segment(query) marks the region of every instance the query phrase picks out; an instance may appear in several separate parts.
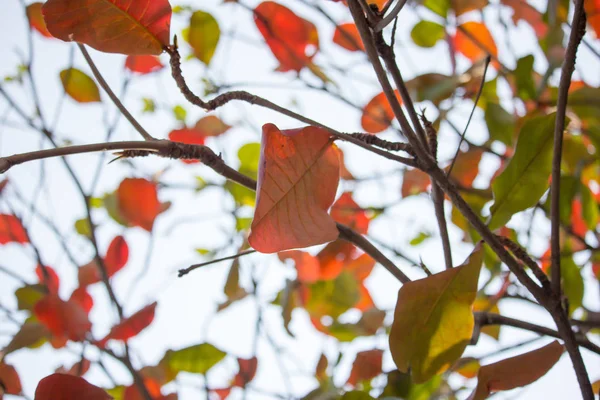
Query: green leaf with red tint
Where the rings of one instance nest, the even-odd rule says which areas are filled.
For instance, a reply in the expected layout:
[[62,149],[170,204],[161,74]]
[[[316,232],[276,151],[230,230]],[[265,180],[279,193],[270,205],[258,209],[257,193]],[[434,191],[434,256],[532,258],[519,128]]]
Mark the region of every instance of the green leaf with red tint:
[[352,366],[351,372],[347,382],[349,385],[354,386],[361,382],[370,380],[376,377],[382,373],[382,366],[383,350],[377,349],[358,352]]
[[274,55],[280,63],[278,70],[283,72],[291,70],[298,71],[309,64],[319,48],[318,32],[314,24],[298,16],[288,8],[271,1],[265,1],[257,6],[254,10],[254,22]]
[[166,204],[158,202],[157,187],[156,183],[150,181],[142,178],[126,178],[120,184],[116,192],[118,209],[121,215],[130,226],[138,226],[148,231],[152,230],[156,217],[166,209]]
[[29,239],[27,233],[20,220],[16,216],[12,215],[4,214],[0,214],[0,244],[15,243],[29,243]]
[[[203,145],[205,141],[205,136],[199,131],[195,129],[188,128],[184,128],[171,131],[168,136],[171,141],[179,142],[189,144],[199,145]],[[183,159],[181,160],[183,163],[190,164],[199,163],[199,160],[194,160]]]
[[161,70],[164,66],[158,57],[151,55],[128,55],[125,62],[125,67],[129,70],[136,73],[143,75],[147,74]]
[[350,51],[364,51],[364,46],[357,28],[354,23],[346,23],[336,26],[334,33],[333,42],[346,49]]
[[340,197],[333,205],[330,213],[332,218],[337,222],[348,226],[361,234],[367,234],[369,223],[370,221],[365,212],[354,200],[351,193],[345,192]]
[[245,387],[249,382],[253,380],[256,374],[258,365],[258,359],[255,357],[248,359],[239,358],[237,359],[239,367],[239,370],[234,379],[233,386],[240,387]]
[[139,334],[144,329],[151,324],[154,318],[157,304],[156,301],[140,310],[131,316],[122,320],[119,324],[113,326],[109,334],[97,343],[99,347],[104,347],[109,340],[118,340],[125,341]]
[[22,388],[19,376],[17,372],[13,366],[7,364],[0,360],[0,399],[2,396],[2,394],[14,395],[18,395],[22,393]]
[[43,3],[39,2],[36,2],[31,4],[26,7],[26,13],[29,21],[30,27],[34,29],[39,32],[42,36],[47,37],[52,37],[46,26],[42,13],[42,9]]
[[[374,134],[381,132],[389,128],[395,117],[391,106],[386,98],[385,93],[381,92],[370,100],[364,108],[361,120],[361,125],[366,132]],[[396,89],[395,93],[399,102],[402,103],[399,93]]]
[[265,124],[263,130],[260,164],[257,188],[257,201],[248,241],[258,252],[269,253],[321,244],[336,239],[339,234],[334,221],[326,212],[333,202],[339,181],[339,158],[337,149],[324,129],[313,127],[282,131],[272,124]]
[[73,68],[69,68],[60,72],[60,78],[65,92],[74,100],[80,103],[100,102],[101,100],[99,90],[93,79],[79,69]]
[[90,400],[108,400],[113,399],[102,389],[89,383],[84,378],[66,374],[56,373],[42,379],[38,384],[35,392],[35,396],[34,400],[79,400],[83,399]]
[[65,344],[67,340],[78,341],[84,340],[86,335],[91,330],[91,324],[85,311],[79,303],[72,301],[66,302],[61,299],[55,294],[48,294],[34,305],[34,314],[42,324],[46,326],[53,336],[52,340],[54,346],[60,347]]
[[53,36],[65,41],[75,41],[86,44],[100,51],[135,55],[152,54],[158,55],[163,51],[163,47],[170,44],[170,35],[171,6],[167,0],[49,0],[44,5],[42,10],[48,29]]
[[43,269],[42,266],[38,264],[36,267],[35,272],[37,276],[40,283],[46,286],[48,292],[53,294],[57,294],[60,287],[60,280],[57,274],[52,267],[45,266]]

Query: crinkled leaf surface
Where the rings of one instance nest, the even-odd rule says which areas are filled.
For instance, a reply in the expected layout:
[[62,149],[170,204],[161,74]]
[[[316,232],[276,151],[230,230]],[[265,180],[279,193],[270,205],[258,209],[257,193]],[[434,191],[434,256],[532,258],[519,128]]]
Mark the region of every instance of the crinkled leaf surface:
[[170,31],[171,7],[168,0],[49,0],[44,5],[42,9],[48,29],[52,35],[65,41],[75,41],[86,44],[100,51],[135,55],[148,54],[158,55],[163,51],[163,47],[170,44]]
[[271,253],[289,249],[306,247],[334,240],[339,236],[334,220],[326,213],[333,202],[339,180],[339,158],[337,148],[333,145],[327,132],[321,128],[309,127],[300,129],[281,131],[272,124],[265,124],[263,130],[257,192],[257,202],[248,242],[257,250],[264,253]]
[[423,383],[435,375],[446,370],[460,357],[471,338],[474,323],[474,319],[471,308],[476,296],[478,279],[483,259],[483,247],[479,244],[462,266],[456,267],[420,280],[410,282],[402,286],[399,292],[393,323],[389,338],[392,357],[399,370],[407,373],[410,367],[413,379],[417,383]]

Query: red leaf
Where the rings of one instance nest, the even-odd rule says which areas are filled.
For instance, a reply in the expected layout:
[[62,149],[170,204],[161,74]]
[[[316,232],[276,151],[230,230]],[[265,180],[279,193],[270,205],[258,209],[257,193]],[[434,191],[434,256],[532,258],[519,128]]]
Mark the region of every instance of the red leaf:
[[372,350],[364,351],[357,353],[356,358],[353,364],[351,372],[349,377],[347,383],[353,386],[362,381],[370,380],[382,373],[382,363],[383,351],[378,349],[374,349]]
[[158,71],[164,67],[159,58],[155,56],[151,55],[142,55],[138,56],[132,55],[128,55],[125,62],[125,67],[131,71],[138,73],[143,75]]
[[255,376],[257,371],[258,361],[256,357],[250,359],[246,359],[238,358],[239,371],[238,372],[234,379],[233,386],[240,387],[245,387]]
[[128,260],[129,253],[129,249],[128,245],[123,236],[116,236],[109,245],[104,261],[108,276],[108,277],[112,277],[116,273],[124,267]]
[[79,287],[72,292],[69,302],[73,302],[80,305],[83,310],[88,314],[91,310],[94,304],[93,299],[89,293],[87,292],[86,287]]
[[29,21],[30,27],[38,31],[42,36],[47,37],[52,37],[46,26],[42,13],[42,8],[43,4],[41,2],[37,2],[29,5],[26,9],[26,13]]
[[38,319],[52,334],[57,344],[64,344],[67,339],[74,341],[82,341],[91,328],[91,324],[85,311],[77,302],[72,301],[66,302],[61,299],[55,294],[48,294],[34,305],[34,314]]
[[[454,48],[474,63],[484,58],[489,54],[497,61],[498,52],[495,42],[491,34],[485,24],[478,22],[471,21],[460,25],[457,29],[454,39]],[[493,59],[492,64],[498,69],[498,62]]]
[[306,247],[334,240],[339,236],[334,220],[326,213],[333,202],[339,180],[339,158],[337,149],[332,143],[327,132],[321,128],[311,127],[300,129],[281,131],[273,124],[265,124],[263,130],[257,189],[257,198],[255,211],[248,240],[251,246],[262,253],[271,253],[289,249]]
[[[370,100],[364,108],[361,120],[361,125],[366,132],[374,134],[381,132],[389,128],[395,117],[391,106],[387,100],[385,93],[382,92]],[[396,89],[395,93],[399,102],[402,103],[399,93]]]
[[0,363],[0,399],[2,398],[2,394],[18,395],[22,392],[22,388],[19,376],[17,372],[13,366],[6,364],[2,361]]
[[[186,128],[175,130],[170,132],[168,136],[171,141],[174,141],[189,144],[199,145],[203,145],[205,141],[205,136],[199,131],[194,129]],[[181,161],[187,164],[199,163],[199,160],[191,160],[183,159]]]
[[0,181],[0,193],[1,195],[3,191],[8,184],[9,180],[7,179],[3,179],[5,180]]
[[118,206],[122,217],[132,226],[138,226],[148,231],[152,230],[155,219],[163,210],[163,205],[158,201],[156,183],[147,180],[142,178],[126,178],[121,183],[117,191]]
[[231,392],[232,387],[227,387],[225,388],[211,389],[211,393],[213,393],[217,395],[220,400],[224,400],[227,399],[227,398]]
[[336,26],[333,38],[333,42],[346,49],[350,51],[364,51],[364,46],[357,28],[354,23],[347,23]]
[[513,9],[513,13],[512,20],[515,25],[521,20],[526,21],[534,30],[538,39],[545,37],[548,31],[548,27],[543,20],[543,16],[536,8],[529,4],[524,0],[501,0],[501,3]]
[[313,283],[320,279],[320,267],[318,259],[310,254],[309,253],[297,250],[288,251],[279,253],[279,258],[283,261],[287,259],[291,259],[294,260],[297,272],[297,280],[304,283]]
[[271,1],[267,1],[258,5],[254,11],[254,22],[274,55],[280,63],[278,70],[282,72],[292,70],[299,71],[309,63],[319,48],[318,33],[314,24],[298,16],[291,10],[277,3]]
[[29,239],[26,231],[17,217],[13,215],[4,214],[0,214],[0,244],[13,243],[29,243]]
[[160,54],[165,46],[170,44],[170,33],[171,7],[168,0],[49,0],[44,5],[42,9],[48,29],[53,36],[65,41],[75,41],[86,44],[100,51],[114,53],[119,53],[136,55],[149,54]]
[[[60,280],[56,272],[50,267],[46,266],[43,268],[39,265],[34,269],[40,283],[45,285],[51,294],[57,294],[60,286]],[[47,280],[45,275],[44,270],[48,274],[48,278]]]
[[337,222],[348,226],[361,234],[367,234],[369,223],[370,222],[365,212],[353,199],[351,193],[344,192],[331,208],[331,217]]
[[600,0],[584,0],[584,7],[586,14],[588,23],[593,29],[597,38],[600,38]]
[[140,310],[128,318],[124,319],[118,324],[114,326],[106,337],[98,342],[98,347],[104,347],[109,339],[126,341],[135,336],[152,323],[155,315],[155,310],[157,305],[156,301]]
[[403,198],[413,195],[419,194],[425,192],[429,187],[431,183],[429,175],[422,171],[417,169],[413,169],[411,170],[407,170],[404,172],[401,193]]
[[355,250],[354,246],[348,242],[340,240],[330,243],[316,255],[320,263],[321,273],[321,280],[328,280],[335,279],[341,272],[346,261],[350,259]]
[[[161,392],[161,387],[157,382],[152,379],[144,379],[144,384],[148,392],[153,400],[163,399]],[[123,400],[144,400],[146,399],[140,392],[137,385],[134,383],[126,388],[123,396]]]
[[575,198],[572,202],[571,225],[573,232],[577,235],[584,238],[588,230],[585,220],[583,218],[582,205],[581,200]]
[[68,370],[64,367],[60,367],[55,371],[56,373],[65,374],[76,376],[83,376],[89,369],[92,363],[87,359],[83,358],[83,359],[76,363],[70,368]]
[[113,399],[102,389],[89,383],[83,378],[65,374],[56,373],[43,378],[38,384],[35,394],[34,400],[79,400],[83,399],[90,400],[108,400]]

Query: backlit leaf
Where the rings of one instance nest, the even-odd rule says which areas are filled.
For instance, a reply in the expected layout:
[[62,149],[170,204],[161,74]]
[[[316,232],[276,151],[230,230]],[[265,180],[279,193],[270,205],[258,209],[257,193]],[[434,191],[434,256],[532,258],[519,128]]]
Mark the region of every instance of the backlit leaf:
[[343,272],[334,279],[325,281],[322,280],[305,287],[304,299],[306,311],[313,317],[329,316],[336,318],[355,305],[360,299],[360,284],[356,278],[349,272]]
[[320,264],[317,258],[309,253],[297,250],[292,250],[279,253],[280,260],[292,259],[294,261],[297,272],[297,280],[303,283],[314,283],[320,279]]
[[155,183],[142,178],[126,178],[121,183],[116,191],[118,208],[121,215],[127,222],[131,226],[138,226],[148,231],[152,230],[156,217],[165,210],[165,205],[159,202],[157,194],[157,188]]
[[67,339],[74,341],[82,341],[91,328],[91,324],[85,311],[78,303],[72,301],[66,302],[61,299],[56,294],[48,294],[44,298],[37,302],[34,308],[34,314],[41,323],[46,326],[53,336],[53,345],[58,346],[65,343]]
[[44,343],[46,339],[50,336],[50,333],[44,325],[34,320],[27,320],[21,327],[19,331],[14,335],[8,345],[2,349],[2,353],[4,356],[17,350],[27,347],[35,347],[40,343]]
[[477,386],[475,390],[468,399],[471,400],[482,400],[487,398],[491,393],[503,390],[509,390],[530,384],[546,374],[560,358],[564,350],[562,345],[557,341],[555,341],[539,349],[513,357],[491,364],[483,366],[479,369]]
[[441,25],[435,22],[423,20],[417,23],[413,28],[411,32],[411,37],[414,43],[420,47],[429,48],[435,46],[436,43],[444,38],[446,33],[445,28]]
[[551,114],[546,116],[534,117],[526,121],[521,129],[514,155],[504,170],[492,183],[492,188],[494,195],[494,203],[490,209],[491,217],[488,226],[493,230],[505,225],[515,213],[526,209],[535,205],[548,187],[548,180],[551,170],[552,149],[555,114]]
[[78,400],[82,399],[91,400],[108,400],[113,399],[104,390],[89,383],[83,378],[67,374],[55,373],[44,378],[39,382],[35,392],[35,396],[34,400]]
[[315,127],[281,131],[272,124],[265,124],[263,128],[261,155],[257,189],[257,202],[248,242],[257,250],[264,253],[271,253],[289,249],[306,247],[334,240],[339,236],[334,220],[326,212],[333,202],[339,180],[339,161],[338,150],[332,143],[326,131]]
[[69,68],[60,72],[60,78],[65,92],[74,100],[81,103],[100,102],[101,100],[98,88],[94,80],[80,70],[75,68]]
[[89,369],[91,365],[90,360],[84,358],[75,363],[68,369],[62,366],[58,368],[55,372],[58,373],[71,375],[76,376],[83,376]]
[[125,67],[131,71],[143,75],[147,74],[161,70],[164,66],[158,57],[151,55],[128,55],[125,62]]
[[365,212],[354,200],[351,193],[345,192],[340,197],[333,205],[330,213],[332,218],[337,222],[348,226],[361,234],[367,234],[369,223],[370,221]]
[[258,365],[258,359],[255,357],[249,359],[237,358],[239,368],[238,372],[235,377],[233,385],[244,388],[249,382],[253,380],[256,374]]
[[587,15],[587,22],[593,29],[597,38],[600,38],[600,0],[584,0],[584,8]]
[[[491,301],[491,299],[486,297],[478,297],[473,304],[473,311],[492,312],[490,313],[500,314],[500,311],[497,302]],[[486,325],[481,328],[481,332],[497,340],[499,340],[500,331],[501,325]]]
[[513,13],[512,20],[515,25],[522,20],[527,22],[534,30],[538,39],[544,37],[548,31],[548,27],[543,20],[543,16],[537,9],[527,2],[523,0],[501,0],[501,3],[513,9]]
[[419,280],[406,283],[400,289],[389,339],[392,357],[399,370],[405,372],[411,371],[413,379],[417,383],[422,383],[449,368],[462,354],[470,340],[474,325],[474,319],[471,308],[476,296],[478,279],[483,257],[483,249],[481,245],[477,245],[473,252],[463,265]]
[[474,148],[466,152],[460,152],[457,157],[453,168],[451,177],[460,184],[461,187],[470,188],[473,182],[477,176],[479,171],[479,164],[484,151],[480,149]]
[[29,239],[26,231],[20,221],[16,216],[12,215],[4,214],[0,214],[0,245],[10,243],[29,243]]
[[31,4],[26,7],[26,12],[29,22],[30,26],[37,31],[44,37],[52,37],[46,26],[42,13],[42,9],[43,3],[39,2],[36,2]]
[[87,291],[86,287],[79,287],[74,290],[71,295],[69,301],[80,305],[83,310],[89,315],[94,303],[92,297]]
[[[186,128],[171,131],[168,136],[171,141],[179,142],[189,144],[199,145],[203,145],[205,140],[205,136],[200,132],[194,129]],[[192,164],[201,162],[199,160],[187,159],[183,159],[182,162],[188,164]]]
[[[256,179],[258,175],[261,146],[259,143],[247,143],[238,149],[238,157],[240,164],[238,171],[243,174],[253,179]],[[250,189],[232,181],[227,181],[225,184],[225,188],[229,191],[238,205],[254,206],[256,194]]]
[[106,254],[104,261],[107,272],[108,277],[111,277],[123,268],[126,264],[128,260],[129,256],[129,247],[124,237],[119,235],[114,238],[109,245]]
[[43,298],[48,292],[48,290],[46,286],[42,284],[36,284],[32,285],[26,285],[20,288],[16,289],[15,294],[17,301],[17,310],[27,310],[31,311],[37,302]]
[[42,10],[48,29],[53,36],[65,41],[75,41],[86,44],[100,51],[135,55],[150,54],[158,55],[163,51],[163,47],[170,44],[170,31],[171,7],[168,0],[138,0],[134,2],[126,0],[49,0],[44,5]]
[[[361,126],[366,132],[375,134],[383,131],[390,127],[391,124],[395,117],[392,109],[384,93],[382,92],[370,100],[364,108],[361,120]],[[396,89],[395,94],[401,104],[401,99],[398,91]]]
[[165,357],[170,368],[175,371],[205,374],[215,365],[221,361],[227,354],[212,345],[207,343],[196,345],[174,351],[168,351]]
[[[460,25],[457,29],[454,39],[454,48],[474,63],[484,58],[489,54],[494,58],[497,58],[498,54],[497,48],[494,40],[491,34],[485,24],[478,22],[470,21]],[[492,64],[497,66],[497,62],[492,61]]]
[[195,130],[200,132],[205,137],[219,136],[224,133],[231,128],[231,126],[223,122],[220,118],[215,115],[207,115],[198,120],[194,127]]
[[154,319],[157,303],[155,302],[138,311],[129,317],[124,319],[118,324],[112,327],[108,335],[98,342],[98,346],[104,347],[109,340],[116,340],[127,341],[131,338],[134,337],[151,324]]
[[351,372],[347,382],[349,385],[356,386],[359,382],[370,380],[382,373],[382,368],[383,350],[375,349],[359,352],[358,352],[352,366]]
[[478,10],[482,10],[486,6],[488,5],[488,0],[451,0],[450,2],[455,12],[456,16],[459,16],[470,11]]
[[2,397],[2,394],[17,395],[21,394],[22,388],[19,376],[17,372],[13,366],[7,364],[0,360],[0,397]]
[[46,286],[48,292],[52,294],[57,294],[60,287],[60,280],[57,274],[52,267],[45,266],[43,269],[41,265],[37,265],[35,271],[37,277],[40,283]]
[[185,39],[189,43],[193,50],[194,56],[207,65],[209,64],[215,52],[220,36],[220,29],[218,23],[212,15],[203,11],[196,11],[191,16],[188,30],[184,34]]
[[431,183],[430,178],[428,174],[418,169],[413,169],[404,171],[401,192],[403,198],[405,198],[412,195],[416,195],[424,192],[430,187]]
[[291,70],[298,71],[309,64],[319,47],[318,33],[314,24],[298,16],[288,8],[272,1],[265,1],[257,6],[254,10],[254,21],[265,41],[280,64],[277,70],[283,72]]
[[333,42],[346,49],[350,51],[363,51],[364,47],[360,35],[356,26],[354,23],[347,23],[336,26],[334,33]]

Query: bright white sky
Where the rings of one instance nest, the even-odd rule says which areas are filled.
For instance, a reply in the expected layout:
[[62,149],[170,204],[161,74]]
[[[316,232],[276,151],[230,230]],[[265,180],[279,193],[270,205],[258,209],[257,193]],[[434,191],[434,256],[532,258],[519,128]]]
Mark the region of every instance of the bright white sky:
[[[105,249],[115,235],[124,234],[131,248],[129,265],[112,281],[118,297],[124,304],[127,315],[157,299],[157,316],[151,327],[131,341],[137,366],[157,362],[167,349],[179,348],[207,341],[236,356],[252,357],[257,303],[249,298],[214,316],[215,305],[224,300],[222,290],[230,263],[217,264],[178,279],[176,270],[204,260],[193,249],[226,246],[235,221],[226,213],[234,207],[229,195],[210,187],[198,195],[183,187],[160,190],[160,200],[173,202],[171,209],[157,219],[153,241],[139,228],[123,230],[101,210],[95,212],[101,249]],[[250,13],[241,7],[212,0],[183,3],[213,13],[224,32],[209,70],[196,60],[183,63],[184,72],[192,89],[202,90],[201,79],[208,78],[220,83],[240,83],[246,89],[342,131],[360,131],[360,113],[321,92],[303,89],[292,74],[272,73],[277,63],[261,40]],[[344,352],[344,359],[335,374],[335,383],[344,384],[356,352],[376,346],[387,350],[387,337],[383,335],[338,346],[336,341],[315,332],[304,311],[295,311],[291,328],[297,338],[291,338],[283,331],[279,308],[267,305],[288,278],[295,276],[292,268],[282,266],[273,256],[253,255],[242,260],[242,284],[249,287],[252,268],[260,279],[259,298],[269,336],[291,356],[284,359],[289,376],[284,375],[269,343],[263,339],[258,343],[259,373],[252,386],[267,392],[287,393],[287,380],[295,397],[306,393],[318,384],[311,376],[322,350],[334,361],[339,347]],[[340,189],[356,189],[355,198],[362,206],[379,206],[398,203],[372,224],[369,234],[424,262],[432,271],[441,271],[442,257],[431,205],[425,196],[400,201],[400,181],[397,174],[378,181],[345,185]],[[113,123],[116,113],[105,94],[102,104],[79,105],[67,98],[64,102],[58,72],[69,65],[70,52],[74,50],[74,67],[90,71],[75,46],[42,38],[36,33],[34,37],[35,59],[34,72],[45,116],[50,122],[60,104],[63,108],[55,130],[57,141],[80,144],[104,141],[107,124]],[[41,171],[45,174],[41,193],[35,204],[43,215],[53,218],[81,265],[91,260],[91,247],[72,230],[74,221],[85,216],[82,202],[59,159],[15,167],[8,175],[13,185],[29,199],[37,189]],[[324,67],[335,65],[349,70],[347,74],[330,73],[348,99],[361,106],[380,91],[363,54],[351,54],[331,43],[334,26],[301,2],[285,0],[280,2],[318,25],[322,52],[314,61]],[[133,79],[124,102],[153,136],[164,137],[177,126],[168,109],[178,103],[187,107],[189,125],[206,113],[188,106],[165,69],[161,73]],[[95,197],[114,190],[123,177],[150,177],[159,172],[161,182],[192,187],[196,176],[218,183],[222,179],[204,166],[151,158],[105,165]],[[282,128],[299,127],[300,123],[266,110],[233,102],[216,113],[234,127],[224,137],[206,143],[236,167],[236,152],[241,144],[259,140],[260,125],[270,121]],[[409,32],[419,17],[430,16],[426,11],[404,10],[398,24],[397,58],[406,79],[428,72],[451,72],[445,44],[438,44],[434,50],[423,51],[409,44]],[[27,50],[26,22],[18,0],[3,0],[0,4],[0,77],[12,74]],[[48,345],[34,351],[21,351],[6,358],[19,370],[26,394],[32,397],[37,382],[63,363],[70,365],[79,358],[80,345],[70,344],[71,351],[56,352]],[[34,242],[40,249],[45,262],[57,270],[62,280],[61,295],[68,296],[76,284],[76,271],[46,226],[19,205],[8,189],[7,198],[24,215]],[[545,377],[522,391],[510,392],[498,398],[578,398],[577,384],[567,355]],[[0,156],[29,151],[48,145],[0,100],[0,144]],[[350,171],[360,177],[389,173],[399,167],[364,151],[342,144]],[[393,310],[399,285],[382,267],[377,267],[367,284],[379,309]],[[33,283],[35,265],[30,248],[10,245],[0,247],[0,265],[8,267]],[[105,334],[117,318],[102,287],[98,285],[91,291],[96,303],[91,315],[96,338]],[[121,92],[124,56],[103,54],[91,50],[92,56],[115,91]],[[494,30],[501,56],[510,42],[519,57],[528,54],[533,45],[531,29],[521,26],[508,37]],[[533,307],[503,301],[501,308],[503,314],[550,326],[551,318]],[[86,188],[90,189],[99,156],[83,155],[68,158]],[[599,85],[598,62],[585,47],[577,58],[588,84]],[[222,387],[238,368],[232,358],[208,373],[211,387]],[[13,293],[20,283],[2,274],[0,281],[0,304],[15,309],[16,303]],[[185,375],[178,379],[180,399],[198,398],[197,386],[205,383],[197,376]],[[339,23],[351,21],[347,9],[340,4],[318,0]],[[502,329],[501,345],[509,345],[533,336],[507,327]],[[454,151],[457,142],[454,133],[444,129],[440,148],[446,160]],[[460,232],[452,226],[454,261],[460,263],[470,251],[470,247],[457,242]],[[32,111],[30,94],[11,85],[4,86],[24,109]],[[477,143],[486,139],[479,109],[469,131],[469,138]],[[112,140],[138,140],[138,135],[123,118]],[[153,115],[141,113],[143,97],[150,97],[166,108]],[[103,357],[120,383],[130,383],[129,374],[120,366]],[[0,345],[6,344],[18,327],[2,319]],[[583,350],[592,380],[599,378],[598,358]],[[435,237],[412,249],[407,243],[420,231],[433,232]],[[103,387],[111,384],[99,369],[94,367],[85,378]],[[478,349],[467,349],[467,354],[485,354],[494,348],[494,342],[483,336]],[[596,282],[590,280],[586,305],[598,306]],[[461,128],[470,110],[470,103],[450,118]],[[180,33],[187,22],[186,16],[173,16],[172,33]],[[492,9],[485,16],[491,26],[498,27],[498,13]],[[398,265],[412,277],[420,276],[417,271],[399,260]],[[150,245],[152,249],[148,273],[140,278]],[[549,227],[542,223],[535,225],[536,234],[546,235]],[[536,256],[543,251],[547,239],[535,241]],[[249,392],[249,398],[267,398],[265,392]],[[394,367],[388,354],[384,360],[385,371]],[[485,183],[491,169],[483,170],[479,182]],[[235,243],[222,252],[222,256],[236,252]],[[303,79],[318,84],[313,75],[302,73]],[[243,2],[252,8],[260,2],[247,0]],[[0,211],[7,212],[6,203],[0,202]],[[514,67],[514,60],[506,59],[507,66]],[[96,351],[88,350],[91,358],[97,357]],[[242,398],[239,391],[229,398]]]

